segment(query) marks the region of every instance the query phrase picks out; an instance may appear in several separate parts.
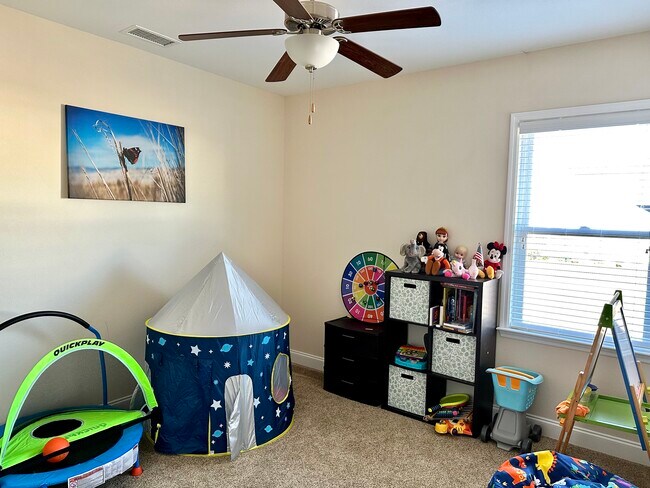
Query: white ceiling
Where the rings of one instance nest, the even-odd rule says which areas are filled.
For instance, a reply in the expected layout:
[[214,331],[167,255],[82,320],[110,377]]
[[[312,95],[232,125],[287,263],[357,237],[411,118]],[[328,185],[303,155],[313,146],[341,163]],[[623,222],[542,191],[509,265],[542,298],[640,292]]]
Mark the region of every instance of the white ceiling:
[[[650,30],[650,0],[331,0],[341,17],[430,5],[437,9],[442,19],[442,27],[352,34],[348,35],[354,41],[403,67],[399,75],[518,53]],[[284,12],[271,0],[0,0],[2,4],[84,31],[160,55],[225,77],[280,94],[287,95],[308,91],[307,72],[297,67],[286,82],[266,83],[265,78],[283,53],[285,36],[254,37],[186,42],[163,48],[121,33],[123,29],[135,24],[176,39],[178,34],[185,33],[284,27]],[[351,84],[381,78],[341,56],[337,57],[332,63],[316,72],[316,89]]]

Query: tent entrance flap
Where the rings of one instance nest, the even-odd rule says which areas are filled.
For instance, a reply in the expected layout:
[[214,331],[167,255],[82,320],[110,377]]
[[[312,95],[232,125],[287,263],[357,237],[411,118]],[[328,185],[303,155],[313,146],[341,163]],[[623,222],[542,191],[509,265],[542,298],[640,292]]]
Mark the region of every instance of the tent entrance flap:
[[225,404],[227,424],[228,440],[228,447],[231,454],[231,459],[235,459],[241,451],[248,450],[257,446],[255,430],[253,387],[252,379],[247,375],[237,375],[228,378],[225,384]]

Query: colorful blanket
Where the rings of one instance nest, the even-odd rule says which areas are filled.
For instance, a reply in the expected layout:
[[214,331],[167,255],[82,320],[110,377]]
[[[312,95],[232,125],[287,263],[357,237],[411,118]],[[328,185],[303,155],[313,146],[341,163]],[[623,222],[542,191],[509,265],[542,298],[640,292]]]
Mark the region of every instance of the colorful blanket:
[[542,451],[514,457],[503,463],[493,476],[487,488],[538,488],[551,486],[556,487],[593,488],[638,488],[625,480],[589,462],[551,451]]

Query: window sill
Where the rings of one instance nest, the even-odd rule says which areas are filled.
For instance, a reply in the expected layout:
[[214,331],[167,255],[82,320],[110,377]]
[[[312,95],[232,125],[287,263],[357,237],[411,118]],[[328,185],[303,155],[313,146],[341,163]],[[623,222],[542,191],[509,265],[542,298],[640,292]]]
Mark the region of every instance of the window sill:
[[[499,335],[506,338],[530,342],[567,349],[582,351],[587,353],[591,350],[592,343],[566,339],[554,338],[533,332],[514,329],[507,327],[498,327]],[[617,357],[616,352],[614,348],[605,344],[600,354],[609,357]],[[635,355],[638,360],[645,364],[650,364],[650,354],[635,351]]]

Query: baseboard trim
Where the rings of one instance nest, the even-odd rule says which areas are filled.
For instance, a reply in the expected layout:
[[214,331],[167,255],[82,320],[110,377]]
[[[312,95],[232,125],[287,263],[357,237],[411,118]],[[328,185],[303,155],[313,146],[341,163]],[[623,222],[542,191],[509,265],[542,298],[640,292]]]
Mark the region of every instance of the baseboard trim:
[[[639,442],[630,439],[622,438],[603,432],[592,430],[579,423],[575,423],[571,437],[571,445],[582,447],[634,462],[644,465],[650,465],[646,452],[642,450]],[[528,417],[533,423],[537,423],[542,427],[544,436],[556,439],[560,436],[561,428],[557,419],[550,419],[534,415],[528,415]]]
[[[641,450],[640,443],[633,440],[618,437],[610,434],[592,430],[578,423],[574,427],[571,438],[572,445],[589,449],[634,462],[643,465],[650,465],[646,452]],[[291,353],[293,362],[297,364],[314,370],[323,371],[324,367],[324,358],[315,355],[292,349]],[[528,417],[531,422],[539,424],[543,430],[543,435],[552,439],[557,439],[561,431],[561,427],[555,418],[551,419],[544,417],[529,414]],[[494,406],[494,412],[498,412],[498,406]]]
[[292,349],[291,352],[292,361],[296,364],[312,369],[323,372],[324,368],[324,358],[318,356]]

